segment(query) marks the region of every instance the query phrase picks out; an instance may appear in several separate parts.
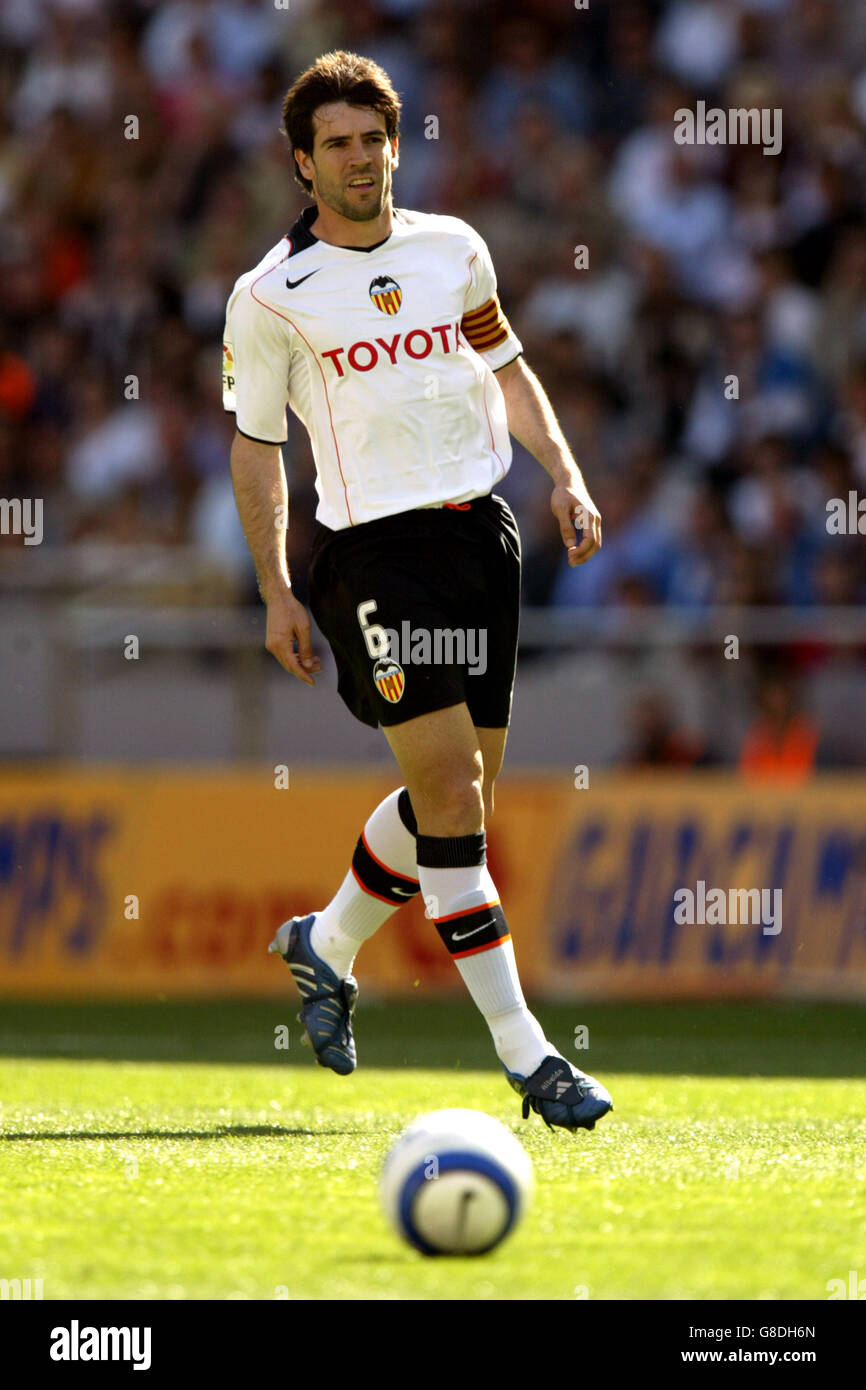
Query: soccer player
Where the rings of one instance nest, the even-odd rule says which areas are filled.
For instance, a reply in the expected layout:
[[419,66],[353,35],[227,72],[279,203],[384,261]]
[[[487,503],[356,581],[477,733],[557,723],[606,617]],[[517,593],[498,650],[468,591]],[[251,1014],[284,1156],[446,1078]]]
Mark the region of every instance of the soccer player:
[[236,500],[267,610],[266,647],[288,671],[309,686],[322,665],[311,646],[309,615],[293,594],[285,556],[286,483],[281,454],[288,404],[309,431],[316,466],[318,503],[309,574],[310,608],[336,659],[339,694],[360,722],[383,729],[405,782],[375,809],[365,824],[344,881],[325,909],[281,925],[270,949],[285,959],[302,996],[301,1020],[320,1063],[344,1075],[357,1065],[351,1019],[359,991],[351,970],[358,947],[420,889],[439,934],[487,1024],[510,1084],[549,1126],[590,1129],[612,1106],[608,1091],[561,1056],[527,1007],[518,978],[509,927],[486,861],[485,829],[505,748],[516,660],[520,580],[520,538],[511,510],[492,490],[511,464],[510,430],[552,475],[551,507],[572,565],[585,563],[601,545],[601,521],[549,403],[499,305],[491,256],[481,236],[459,218],[393,208],[391,182],[398,160],[399,99],[385,71],[369,59],[341,51],[324,55],[297,79],[284,98],[283,119],[299,182],[313,199],[281,242],[236,283],[228,303],[224,353],[224,404],[237,415],[231,462]]

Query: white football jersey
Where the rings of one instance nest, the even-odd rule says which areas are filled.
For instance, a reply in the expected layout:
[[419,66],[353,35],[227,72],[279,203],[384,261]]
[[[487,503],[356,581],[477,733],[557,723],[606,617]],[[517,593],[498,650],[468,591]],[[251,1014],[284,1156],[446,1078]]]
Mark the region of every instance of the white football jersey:
[[239,278],[228,301],[223,357],[223,398],[242,435],[274,445],[287,440],[286,405],[290,406],[310,435],[317,473],[318,520],[334,531],[418,507],[464,502],[486,494],[509,470],[511,451],[504,398],[493,373],[521,354],[523,348],[499,309],[493,265],[485,241],[459,218],[394,209],[392,235],[371,249],[342,248],[317,240],[309,229],[317,208],[306,208],[286,237],[251,271]]

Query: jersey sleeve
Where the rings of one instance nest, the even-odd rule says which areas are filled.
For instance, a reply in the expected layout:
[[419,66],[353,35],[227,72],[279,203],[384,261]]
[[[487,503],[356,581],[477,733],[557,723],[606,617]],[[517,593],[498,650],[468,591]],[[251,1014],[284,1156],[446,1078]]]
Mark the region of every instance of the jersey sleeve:
[[234,290],[228,304],[223,345],[223,404],[226,411],[235,413],[238,431],[262,443],[281,444],[288,438],[286,414],[291,346],[289,325],[253,295],[250,285]]
[[504,314],[499,303],[496,278],[489,250],[483,239],[473,232],[471,242],[473,253],[470,265],[470,285],[467,292],[463,317],[461,321],[461,332],[470,346],[482,356],[490,368],[495,371],[505,366],[522,353],[523,347]]

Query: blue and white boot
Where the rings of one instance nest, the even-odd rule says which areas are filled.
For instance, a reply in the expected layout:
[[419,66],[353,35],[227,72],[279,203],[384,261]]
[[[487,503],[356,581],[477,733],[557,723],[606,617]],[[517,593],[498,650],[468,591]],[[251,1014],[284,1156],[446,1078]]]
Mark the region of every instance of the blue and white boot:
[[597,1120],[613,1109],[612,1099],[606,1089],[594,1078],[582,1072],[561,1056],[550,1055],[529,1078],[505,1070],[509,1083],[523,1098],[523,1119],[528,1118],[530,1108],[540,1115],[550,1129],[557,1126],[572,1130],[580,1128],[592,1130]]
[[315,913],[301,918],[292,918],[279,928],[268,950],[281,956],[290,970],[301,994],[303,1005],[298,1017],[320,1064],[342,1075],[350,1074],[358,1064],[351,1023],[351,1019],[359,994],[356,980],[351,975],[341,979],[313,950],[310,944],[310,934],[315,918]]

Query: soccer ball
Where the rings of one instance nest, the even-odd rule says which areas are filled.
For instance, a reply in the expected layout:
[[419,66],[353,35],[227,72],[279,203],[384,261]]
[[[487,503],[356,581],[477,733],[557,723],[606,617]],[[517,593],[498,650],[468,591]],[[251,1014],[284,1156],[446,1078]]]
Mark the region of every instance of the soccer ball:
[[479,1111],[455,1108],[436,1111],[419,1117],[403,1132],[387,1155],[380,1181],[381,1198],[387,1217],[398,1234],[425,1255],[483,1254],[493,1249],[513,1230],[526,1208],[533,1189],[532,1163],[515,1136],[495,1119]]

